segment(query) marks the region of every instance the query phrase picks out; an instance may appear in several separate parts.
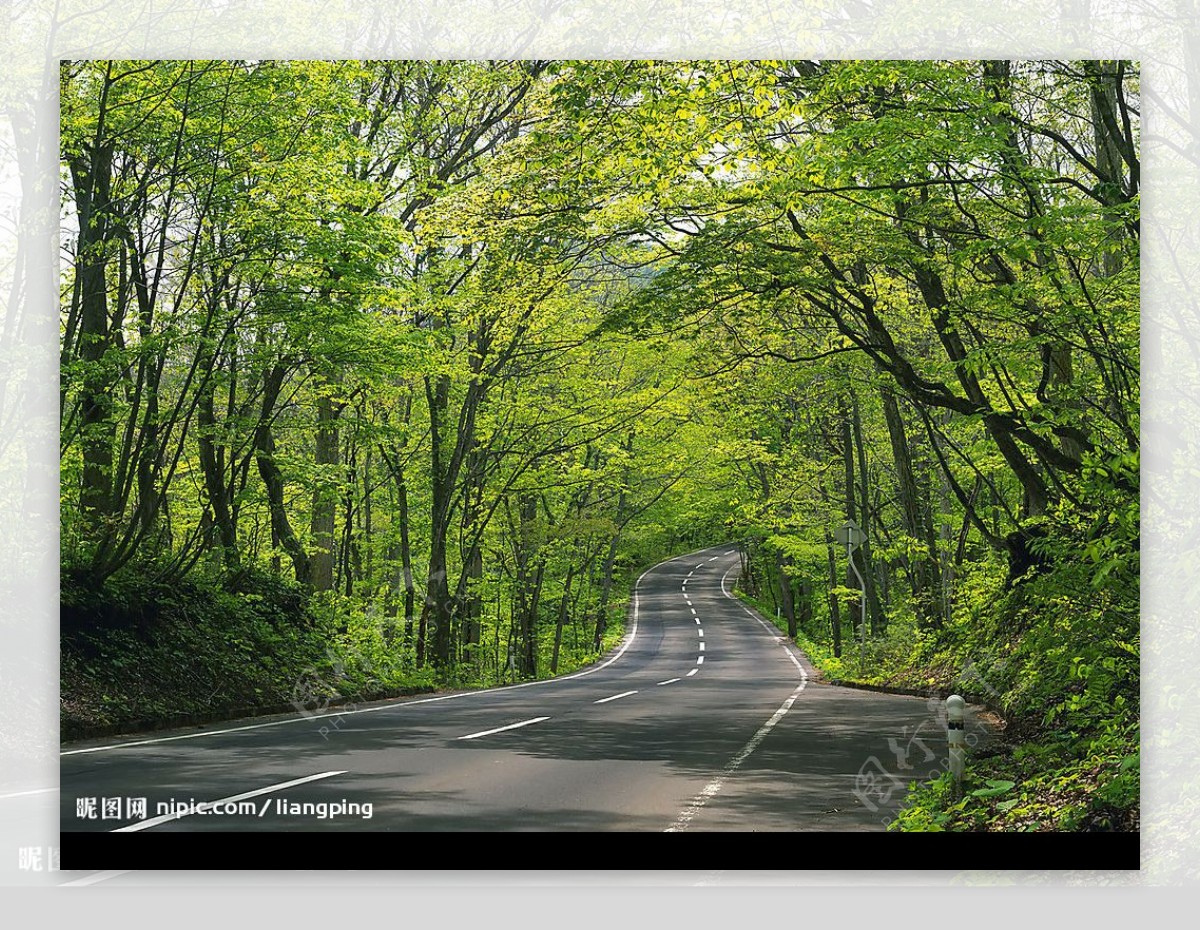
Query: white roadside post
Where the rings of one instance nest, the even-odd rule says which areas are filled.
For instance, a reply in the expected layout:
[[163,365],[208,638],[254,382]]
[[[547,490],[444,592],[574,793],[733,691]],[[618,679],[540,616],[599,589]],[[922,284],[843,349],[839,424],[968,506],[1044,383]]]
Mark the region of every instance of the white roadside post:
[[949,750],[949,766],[954,783],[956,796],[960,792],[965,760],[965,700],[957,694],[952,694],[946,700],[947,724],[947,735]]
[[835,531],[835,539],[840,543],[846,545],[848,562],[860,584],[860,601],[861,609],[860,632],[860,671],[865,669],[865,650],[867,615],[867,608],[865,582],[861,573],[853,558],[853,550],[862,544],[866,539],[866,533],[852,520],[848,520]]

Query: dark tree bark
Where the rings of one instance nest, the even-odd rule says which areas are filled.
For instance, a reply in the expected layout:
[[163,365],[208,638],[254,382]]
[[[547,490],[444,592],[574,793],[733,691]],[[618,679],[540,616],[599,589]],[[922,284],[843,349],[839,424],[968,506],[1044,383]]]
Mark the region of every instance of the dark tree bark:
[[335,542],[335,520],[339,497],[336,473],[340,465],[340,432],[337,424],[342,407],[323,391],[317,401],[317,422],[313,462],[323,472],[317,476],[317,485],[314,491],[310,527],[312,550],[310,556],[312,589],[317,592],[330,591],[334,586]]
[[199,429],[197,433],[198,456],[204,478],[206,494],[220,542],[223,562],[228,571],[235,573],[240,569],[240,557],[230,491],[226,478],[225,449],[214,441],[217,424],[214,406],[214,388],[213,379],[207,378],[201,388],[197,417]]
[[555,634],[553,646],[550,671],[552,676],[558,673],[560,651],[564,626],[567,618],[569,608],[571,589],[576,570],[576,566],[572,563],[568,569],[556,619]]
[[907,561],[916,614],[921,628],[934,629],[941,625],[941,598],[937,559],[937,541],[934,533],[930,509],[917,483],[908,439],[895,393],[890,387],[884,386],[881,391],[884,416],[889,435],[896,472],[901,514],[906,534],[926,548],[926,554],[911,557]]
[[797,635],[797,619],[794,595],[793,582],[788,572],[792,560],[776,550],[776,571],[779,579],[780,601],[783,616],[787,624],[788,635],[794,640]]
[[858,560],[866,595],[868,615],[872,633],[881,634],[884,627],[884,618],[879,599],[876,583],[875,563],[872,553],[872,539],[873,529],[870,510],[870,497],[860,410],[857,393],[851,392],[851,403],[853,436],[858,466],[860,513],[860,526],[864,534],[863,542],[854,553]]
[[78,218],[78,239],[76,269],[79,310],[76,336],[79,358],[86,366],[80,394],[81,423],[80,428],[83,465],[80,502],[84,517],[94,532],[103,525],[105,517],[112,513],[112,466],[116,429],[112,411],[111,378],[104,370],[103,360],[111,345],[107,278],[113,222],[111,197],[113,142],[104,138],[105,103],[109,86],[107,81],[101,92],[100,113],[95,140],[82,154],[69,160]]
[[308,588],[311,582],[310,564],[308,556],[295,534],[288,517],[284,496],[284,479],[274,459],[275,445],[272,427],[275,409],[286,373],[284,366],[277,364],[268,370],[264,378],[262,405],[255,437],[256,462],[267,493],[267,501],[271,519],[273,537],[290,557],[297,583]]

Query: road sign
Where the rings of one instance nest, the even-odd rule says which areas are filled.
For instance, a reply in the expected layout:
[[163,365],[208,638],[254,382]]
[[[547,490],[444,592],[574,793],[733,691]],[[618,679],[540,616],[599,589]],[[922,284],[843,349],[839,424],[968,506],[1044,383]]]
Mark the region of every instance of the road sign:
[[854,521],[849,520],[835,530],[835,538],[838,543],[846,546],[856,548],[862,544],[866,539],[866,534]]
[[848,520],[835,530],[835,538],[839,544],[846,546],[848,563],[858,580],[859,588],[862,593],[859,598],[861,609],[860,644],[860,668],[865,669],[866,660],[865,651],[867,624],[867,608],[866,587],[862,574],[852,555],[854,549],[862,545],[866,540],[866,534],[854,520]]

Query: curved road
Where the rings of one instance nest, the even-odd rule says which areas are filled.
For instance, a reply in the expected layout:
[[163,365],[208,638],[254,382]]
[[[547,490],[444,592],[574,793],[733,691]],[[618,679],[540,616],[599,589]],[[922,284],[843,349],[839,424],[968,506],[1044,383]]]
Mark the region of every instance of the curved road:
[[[651,568],[638,582],[630,628],[619,652],[598,665],[564,678],[487,690],[377,703],[320,715],[241,721],[142,737],[75,743],[64,748],[59,771],[62,831],[336,830],[346,831],[549,830],[601,831],[728,830],[880,830],[903,796],[903,783],[933,774],[946,755],[944,727],[926,700],[835,687],[817,682],[807,661],[768,625],[728,593],[740,560],[727,545],[676,558]],[[129,798],[146,798],[146,812],[129,808]]]

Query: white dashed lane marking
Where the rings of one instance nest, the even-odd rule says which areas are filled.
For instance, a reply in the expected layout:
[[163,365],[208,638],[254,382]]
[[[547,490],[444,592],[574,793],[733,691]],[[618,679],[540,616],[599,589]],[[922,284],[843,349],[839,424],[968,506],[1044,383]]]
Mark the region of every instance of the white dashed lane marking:
[[551,718],[547,716],[543,716],[529,719],[508,725],[495,728],[458,737],[459,740],[469,740],[491,735],[502,732],[523,727],[542,722]]
[[602,704],[617,700],[624,697],[636,694],[639,691],[633,690],[629,691],[607,697],[593,702],[595,704]]

